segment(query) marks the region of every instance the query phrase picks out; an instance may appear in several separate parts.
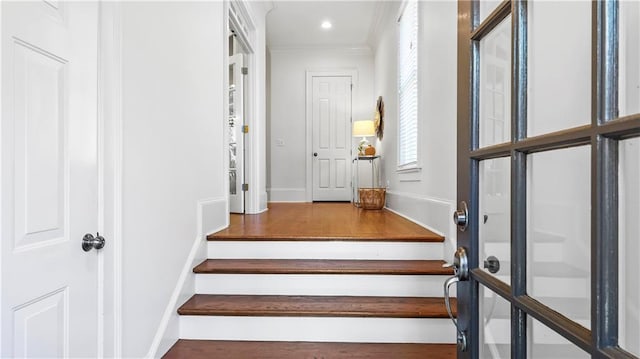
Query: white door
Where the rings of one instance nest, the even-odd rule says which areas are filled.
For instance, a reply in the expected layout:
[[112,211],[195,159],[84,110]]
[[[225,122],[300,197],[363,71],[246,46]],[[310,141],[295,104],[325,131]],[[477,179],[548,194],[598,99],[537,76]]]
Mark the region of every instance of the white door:
[[313,201],[351,201],[351,151],[352,81],[351,76],[313,76],[312,81],[312,147],[313,151],[312,184]]
[[229,118],[228,122],[229,126],[229,178],[230,212],[235,213],[244,213],[244,192],[243,188],[244,178],[244,134],[243,130],[244,120],[244,75],[242,74],[243,62],[243,54],[236,54],[229,57]]
[[25,358],[96,357],[98,340],[97,251],[85,252],[80,246],[85,233],[95,233],[97,229],[97,43],[98,5],[93,2],[40,1],[36,2],[3,2],[1,6],[1,173],[1,284],[1,358]]

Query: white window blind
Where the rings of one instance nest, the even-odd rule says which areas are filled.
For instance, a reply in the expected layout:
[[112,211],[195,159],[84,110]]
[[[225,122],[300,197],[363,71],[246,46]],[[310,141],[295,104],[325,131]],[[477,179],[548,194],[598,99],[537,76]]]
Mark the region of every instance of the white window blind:
[[408,0],[406,5],[398,21],[399,25],[398,74],[399,106],[398,159],[398,165],[400,169],[417,165],[418,155],[417,123],[418,109],[418,67],[417,55],[418,31],[418,0]]

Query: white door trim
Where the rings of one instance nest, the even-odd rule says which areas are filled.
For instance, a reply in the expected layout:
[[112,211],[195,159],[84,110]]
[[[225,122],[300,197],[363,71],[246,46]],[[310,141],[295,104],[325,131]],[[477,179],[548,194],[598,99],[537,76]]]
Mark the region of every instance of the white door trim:
[[[312,144],[312,83],[313,77],[327,77],[350,76],[352,80],[353,87],[352,94],[357,93],[358,91],[358,73],[356,69],[336,69],[334,70],[318,70],[320,71],[310,70],[306,70],[306,112],[305,125],[306,137],[305,154],[306,152],[305,163],[306,175],[305,198],[306,202],[313,202],[312,181],[312,153],[313,151]],[[352,101],[352,112],[353,110],[353,99]]]
[[123,139],[122,94],[122,53],[121,2],[101,2],[99,6],[98,51],[98,126],[99,130],[98,141],[98,200],[98,228],[106,240],[106,245],[99,255],[99,281],[98,286],[99,302],[98,357],[122,357],[122,226],[123,212],[122,207]]

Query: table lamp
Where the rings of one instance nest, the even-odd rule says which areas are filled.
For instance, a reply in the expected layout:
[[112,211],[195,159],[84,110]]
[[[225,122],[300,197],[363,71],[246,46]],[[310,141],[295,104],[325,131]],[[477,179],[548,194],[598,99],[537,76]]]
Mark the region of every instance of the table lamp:
[[373,120],[362,120],[353,122],[353,137],[362,137],[362,139],[359,143],[358,150],[358,156],[371,155],[375,155],[375,148],[369,144],[366,138],[367,137],[375,136],[375,126]]

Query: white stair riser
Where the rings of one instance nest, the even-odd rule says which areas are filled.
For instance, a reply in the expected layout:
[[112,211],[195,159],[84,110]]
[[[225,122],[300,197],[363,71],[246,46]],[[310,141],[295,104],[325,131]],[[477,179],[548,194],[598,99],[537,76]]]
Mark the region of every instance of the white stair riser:
[[[562,277],[560,273],[558,277],[539,277],[528,280],[533,282],[533,289],[528,292],[535,298],[549,297],[568,298],[588,298],[590,285],[588,278],[570,277]],[[510,281],[510,277],[503,275],[501,276],[496,276],[496,278],[503,281],[508,284]]]
[[[431,275],[347,275],[343,274],[331,275],[269,274],[196,274],[196,293],[203,294],[235,294],[258,295],[340,295],[363,296],[394,296],[443,297],[443,283],[449,276]],[[455,295],[455,286],[452,286],[453,295]]]
[[420,242],[367,242],[333,241],[303,242],[285,241],[208,241],[208,258],[215,259],[334,259],[409,260],[443,260],[444,243]]
[[[563,262],[564,247],[564,243],[534,243],[533,245],[534,261],[539,262]],[[505,243],[491,242],[485,244],[484,254],[488,256],[492,255],[496,257],[501,261],[510,261],[510,243]],[[483,260],[486,258],[480,258]]]
[[[511,322],[507,319],[492,319],[487,326],[485,326],[483,335],[484,343],[491,344],[506,344],[511,343],[510,330]],[[551,329],[536,321],[533,324],[533,330],[529,335],[532,339],[534,344],[565,344],[569,342]],[[579,320],[578,323],[587,327],[589,326],[589,320]]]
[[561,274],[559,274],[558,278],[547,277],[533,278],[533,290],[529,292],[531,296],[535,298],[549,297],[568,298],[589,298],[590,282],[589,278],[562,278]]
[[455,329],[450,319],[440,318],[436,319],[428,318],[423,319],[411,318],[356,318],[292,317],[241,317],[219,316],[181,316],[180,321],[180,338],[185,339],[218,340],[294,341],[335,342],[406,343],[455,343]]

